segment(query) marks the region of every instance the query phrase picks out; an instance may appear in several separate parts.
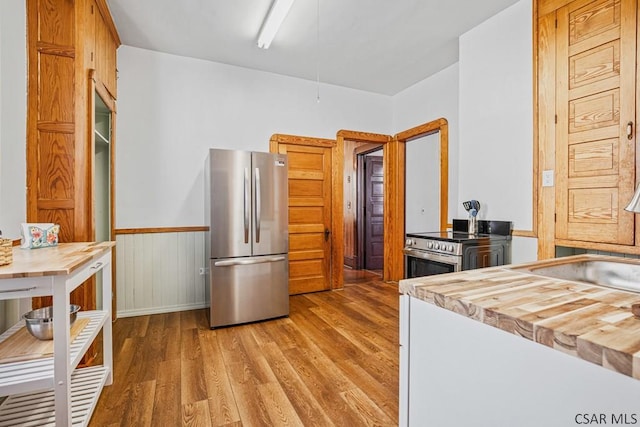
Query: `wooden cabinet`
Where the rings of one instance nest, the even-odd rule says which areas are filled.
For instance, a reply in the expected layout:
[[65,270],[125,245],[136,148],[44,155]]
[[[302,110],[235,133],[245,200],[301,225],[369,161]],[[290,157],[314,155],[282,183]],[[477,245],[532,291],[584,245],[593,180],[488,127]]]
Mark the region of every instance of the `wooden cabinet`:
[[116,56],[116,52],[119,42],[116,31],[108,11],[104,6],[104,2],[96,1],[90,1],[95,5],[94,9],[95,21],[95,38],[94,42],[96,79],[104,86],[114,100],[116,96],[116,81],[117,77]]
[[[116,97],[116,75],[115,52],[120,43],[105,0],[27,0],[28,99],[27,128],[27,222],[54,222],[61,225],[60,242],[95,241],[93,176],[94,172],[93,121],[93,87],[90,80],[106,88],[112,104]],[[92,284],[80,286],[72,295],[72,302],[81,305],[83,309],[93,309],[95,305],[95,290]],[[51,298],[35,298],[34,306],[51,305]],[[100,66],[100,71],[93,72],[92,68]]]
[[[555,152],[555,165],[548,155],[545,169],[555,169],[555,199],[554,224],[550,227],[541,226],[543,244],[629,252],[635,252],[635,239],[634,214],[623,211],[634,192],[636,164],[636,116],[637,0],[540,0],[538,4],[538,126],[539,144],[543,151]],[[543,215],[550,207],[541,206]]]

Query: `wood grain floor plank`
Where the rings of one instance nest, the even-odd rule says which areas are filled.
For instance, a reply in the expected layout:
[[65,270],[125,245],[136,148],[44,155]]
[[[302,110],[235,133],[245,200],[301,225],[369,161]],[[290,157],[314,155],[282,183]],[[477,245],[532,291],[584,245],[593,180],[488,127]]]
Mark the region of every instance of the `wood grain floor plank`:
[[149,324],[150,316],[139,316],[130,318],[133,323],[132,325],[132,329],[129,336],[132,337],[143,337],[146,335],[148,324]]
[[395,426],[397,423],[390,418],[364,393],[358,387],[341,393],[341,396],[354,411],[357,414],[361,417],[361,424],[368,426]]
[[207,392],[212,425],[214,426],[227,425],[234,422],[239,422],[240,418],[235,399],[222,354],[217,341],[217,334],[211,331],[205,331],[199,330],[198,336],[202,350],[204,367],[204,376]]
[[332,426],[334,424],[326,414],[323,409],[318,403],[309,389],[304,383],[286,358],[278,344],[272,343],[264,346],[263,351],[282,389],[287,396],[302,421],[304,425],[313,425]]
[[241,350],[239,355],[244,363],[244,367],[245,375],[252,377],[256,384],[262,384],[277,381],[269,365],[266,361],[263,355],[260,347],[255,340],[251,332],[252,325],[246,325],[236,329],[240,340],[240,346]]
[[158,374],[158,366],[164,359],[163,351],[165,324],[163,315],[150,316],[145,336],[140,338],[144,339],[144,343],[141,347],[141,355],[146,363],[142,364],[144,373],[141,377],[141,381],[145,381],[154,380]]
[[305,426],[302,422],[287,396],[284,392],[279,383],[267,383],[258,385],[258,389],[262,398],[266,405],[266,408],[271,420],[271,425],[278,426]]
[[192,329],[196,329],[199,327],[198,322],[199,316],[195,310],[191,310],[189,311],[184,311],[180,312],[180,321],[181,329],[185,329],[187,330]]
[[375,402],[385,413],[389,417],[393,420],[398,419],[398,406],[397,402],[398,396],[398,387],[394,387],[380,382],[372,376],[358,363],[352,360],[337,361],[337,364],[354,383]]
[[303,314],[299,313],[291,314],[291,317],[299,328],[309,335],[313,337],[315,344],[328,354],[331,354],[331,359],[351,359],[365,354],[361,349],[341,334],[336,329],[328,327],[326,322],[311,311],[308,311]]
[[209,414],[209,408],[208,401],[198,401],[182,405],[182,425],[190,427],[210,427],[212,426]]
[[395,390],[398,390],[398,377],[397,373],[399,369],[399,356],[394,357],[386,352],[380,352],[364,357],[355,359],[356,362],[380,383]]
[[155,387],[156,381],[145,381],[134,384],[129,397],[129,401],[122,420],[121,426],[139,426],[141,427],[152,426],[153,411],[154,405]]
[[361,425],[361,420],[340,396],[339,393],[355,387],[352,383],[348,383],[348,379],[344,378],[337,384],[330,381],[337,377],[332,374],[330,379],[326,377],[331,374],[331,367],[327,371],[328,363],[322,368],[318,367],[317,360],[310,359],[307,354],[302,353],[298,348],[285,351],[285,355],[290,363],[306,386],[311,392],[315,399],[327,414],[334,422],[340,420],[336,425],[353,426]]
[[363,326],[356,323],[347,317],[342,315],[338,310],[324,307],[312,308],[312,312],[327,322],[333,325],[336,330],[347,339],[357,346],[360,350],[366,354],[371,354],[381,351],[380,343],[378,343],[368,337],[369,331]]
[[346,274],[344,290],[290,296],[290,316],[263,322],[210,330],[206,309],[120,319],[113,326],[114,384],[104,389],[89,426],[170,426],[197,425],[217,427],[266,426],[283,425],[332,426],[397,425],[398,410],[398,285],[382,283],[376,274],[352,271]]
[[258,388],[259,384],[248,382],[247,383],[234,385],[234,393],[240,414],[241,414],[242,425],[251,426],[272,426],[271,420],[267,409]]
[[178,325],[176,326],[172,326],[165,329],[163,337],[163,343],[164,347],[161,351],[163,356],[163,360],[177,359],[181,359],[182,350],[181,346],[182,336],[182,331]]
[[152,418],[152,425],[157,426],[180,426],[181,408],[180,400],[176,399],[175,396],[181,396],[181,376],[180,359],[175,358],[160,362],[159,366],[155,392],[153,417]]
[[182,359],[180,366],[181,379],[180,390],[180,401],[183,405],[200,401],[207,400],[208,396],[204,372],[205,367],[202,358],[198,358],[196,359]]

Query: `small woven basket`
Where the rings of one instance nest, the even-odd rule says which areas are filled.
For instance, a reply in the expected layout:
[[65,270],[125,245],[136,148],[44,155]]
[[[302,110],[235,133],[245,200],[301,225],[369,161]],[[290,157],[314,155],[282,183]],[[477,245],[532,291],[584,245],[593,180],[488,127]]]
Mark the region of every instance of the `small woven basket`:
[[13,254],[12,239],[6,239],[0,238],[0,266],[10,264],[12,263],[13,258],[12,254]]

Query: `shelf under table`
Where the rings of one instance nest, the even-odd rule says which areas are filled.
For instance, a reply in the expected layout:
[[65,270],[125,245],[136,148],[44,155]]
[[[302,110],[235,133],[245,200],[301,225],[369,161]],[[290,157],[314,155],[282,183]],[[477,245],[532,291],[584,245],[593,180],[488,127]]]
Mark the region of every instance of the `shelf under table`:
[[[54,367],[54,360],[53,356],[18,362],[0,364],[0,396],[31,392],[39,390],[53,389]],[[75,368],[88,348],[99,332],[107,319],[110,319],[107,311],[96,310],[78,312],[78,318],[88,318],[89,322],[70,344],[70,369]],[[0,343],[23,327],[24,322],[19,322],[0,336]]]
[[[6,399],[0,406],[0,427],[20,425],[26,427],[44,426],[55,427],[55,398],[53,389],[38,392],[13,395]],[[87,426],[109,373],[109,368],[105,366],[96,366],[87,368],[77,369],[71,376],[71,398],[72,426]]]

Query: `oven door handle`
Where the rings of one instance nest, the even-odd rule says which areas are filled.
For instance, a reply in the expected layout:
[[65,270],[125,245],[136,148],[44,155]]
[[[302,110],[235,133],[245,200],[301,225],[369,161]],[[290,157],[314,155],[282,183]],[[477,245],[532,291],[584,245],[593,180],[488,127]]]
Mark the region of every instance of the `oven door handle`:
[[405,248],[403,251],[406,256],[439,262],[450,264],[460,264],[459,256],[453,255],[449,255],[441,254],[419,250]]

